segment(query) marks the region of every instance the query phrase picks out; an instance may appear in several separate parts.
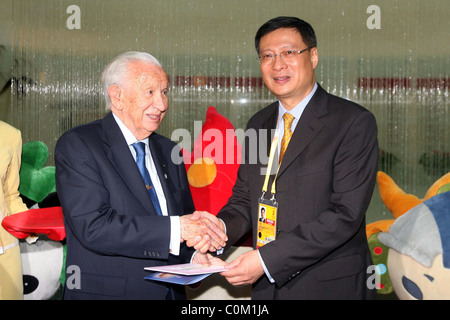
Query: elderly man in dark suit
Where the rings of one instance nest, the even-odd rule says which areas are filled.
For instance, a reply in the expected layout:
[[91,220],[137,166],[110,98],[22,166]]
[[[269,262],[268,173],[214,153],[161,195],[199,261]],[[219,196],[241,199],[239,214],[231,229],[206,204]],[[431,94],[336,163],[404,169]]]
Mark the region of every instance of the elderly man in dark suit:
[[[244,163],[240,166],[236,183],[231,198],[217,216],[224,221],[229,239],[226,246],[231,245],[252,229],[255,249],[240,256],[228,265],[229,270],[221,273],[231,283],[236,285],[253,284],[252,299],[371,299],[377,293],[367,287],[368,276],[367,267],[372,264],[365,233],[365,213],[370,201],[375,182],[378,150],[376,122],[373,115],[361,106],[329,94],[316,83],[315,70],[319,59],[314,29],[307,23],[295,17],[279,17],[266,22],[257,32],[255,42],[259,56],[261,72],[266,86],[279,100],[256,113],[249,121],[246,129],[256,133],[258,141],[245,146]],[[273,130],[279,140],[277,157],[273,161],[273,171],[269,168],[266,160],[253,156],[263,154],[258,148],[266,145],[264,141],[271,142]],[[273,233],[257,221],[261,202],[272,204],[276,211]],[[263,191],[263,186],[268,186],[266,195]],[[270,190],[275,191],[271,202]],[[269,236],[260,236],[268,230]],[[266,172],[269,180],[265,185]]]
[[[68,272],[64,295],[64,299],[184,299],[184,287],[169,287],[162,283],[143,280],[146,275],[144,268],[150,266],[190,262],[195,247],[203,252],[210,246],[219,249],[225,244],[226,236],[206,218],[191,219],[195,208],[191,197],[184,164],[172,161],[171,154],[181,154],[176,144],[156,132],[168,109],[168,77],[161,65],[152,55],[139,52],[128,52],[117,57],[105,68],[102,79],[107,105],[111,110],[103,119],[71,129],[59,139],[55,152],[57,190],[63,209],[67,238],[67,270],[79,270],[79,276]],[[193,261],[201,263],[202,254],[196,254]]]

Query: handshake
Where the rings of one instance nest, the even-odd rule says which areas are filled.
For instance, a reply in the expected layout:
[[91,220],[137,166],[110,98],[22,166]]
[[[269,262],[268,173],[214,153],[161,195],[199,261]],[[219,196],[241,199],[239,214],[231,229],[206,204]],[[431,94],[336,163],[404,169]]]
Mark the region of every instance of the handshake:
[[231,262],[228,263],[216,257],[211,256],[208,251],[214,252],[221,249],[225,246],[228,239],[225,232],[225,227],[222,221],[215,216],[205,211],[197,211],[190,215],[185,215],[180,217],[181,225],[181,242],[186,241],[187,246],[192,247],[199,251],[194,255],[192,263],[201,264],[207,266],[225,266],[226,271],[219,273],[231,284],[237,286],[253,284],[265,273],[257,250],[251,250],[241,255]]
[[186,245],[194,248],[202,253],[209,251],[213,252],[221,249],[225,246],[228,239],[225,232],[225,227],[222,221],[215,216],[205,211],[195,211],[193,214],[181,216],[180,218],[181,228],[181,242],[186,241]]

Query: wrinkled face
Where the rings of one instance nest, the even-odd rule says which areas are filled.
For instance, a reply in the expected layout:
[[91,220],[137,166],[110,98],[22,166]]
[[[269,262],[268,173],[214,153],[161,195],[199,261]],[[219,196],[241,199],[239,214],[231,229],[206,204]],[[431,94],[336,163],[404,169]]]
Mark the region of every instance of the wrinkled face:
[[286,109],[290,110],[310,93],[315,83],[315,75],[314,70],[318,62],[317,48],[313,48],[304,52],[287,62],[282,59],[279,53],[288,50],[302,50],[307,48],[302,39],[301,35],[297,30],[289,28],[280,28],[265,35],[260,39],[259,54],[272,53],[277,55],[274,61],[268,64],[261,64],[260,66],[264,82],[268,88],[281,102]]
[[130,63],[128,76],[123,85],[119,86],[111,86],[110,90],[110,94],[113,106],[112,110],[121,120],[130,131],[140,140],[149,136],[158,128],[164,117],[168,108],[168,92],[169,84],[166,72],[160,67],[153,65],[135,62],[137,63]]

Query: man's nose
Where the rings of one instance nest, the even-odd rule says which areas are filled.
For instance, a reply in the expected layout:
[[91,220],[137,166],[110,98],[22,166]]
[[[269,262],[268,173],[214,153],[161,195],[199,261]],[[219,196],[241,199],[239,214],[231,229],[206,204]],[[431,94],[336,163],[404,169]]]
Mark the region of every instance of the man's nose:
[[276,54],[275,56],[274,54],[274,59],[272,63],[273,69],[278,70],[279,70],[286,67],[287,65],[283,58],[281,54]]
[[159,93],[159,94],[154,95],[153,106],[161,112],[163,112],[167,110],[168,108],[168,100],[167,95],[163,93]]

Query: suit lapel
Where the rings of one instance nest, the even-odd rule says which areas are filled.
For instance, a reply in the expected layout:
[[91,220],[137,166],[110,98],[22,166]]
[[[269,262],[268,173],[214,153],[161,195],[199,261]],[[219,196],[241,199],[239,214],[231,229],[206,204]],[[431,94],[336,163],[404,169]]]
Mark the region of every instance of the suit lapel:
[[107,148],[107,156],[111,163],[116,169],[118,173],[131,192],[141,203],[144,207],[154,211],[154,209],[149,196],[145,188],[142,184],[144,183],[139,171],[123,135],[118,126],[111,113],[109,113],[102,121],[103,140]]
[[163,146],[159,143],[158,134],[154,133],[149,137],[149,146],[152,156],[154,164],[158,174],[161,185],[163,189],[164,195],[166,199],[168,215],[178,215],[177,209],[173,206],[176,202],[172,198],[172,193],[169,188],[168,181],[170,174],[177,174],[169,172],[167,160],[164,154]]
[[266,130],[265,134],[266,142],[266,150],[267,158],[268,158],[270,154],[270,150],[272,142],[274,130],[276,129],[278,116],[278,102],[276,102],[269,106],[269,110],[268,117],[264,120],[263,121],[261,127],[264,130]]
[[290,141],[278,173],[279,177],[289,166],[303,151],[309,143],[313,140],[323,127],[323,123],[318,119],[327,112],[327,93],[319,86],[316,92],[304,110]]

